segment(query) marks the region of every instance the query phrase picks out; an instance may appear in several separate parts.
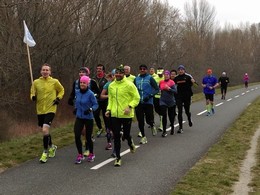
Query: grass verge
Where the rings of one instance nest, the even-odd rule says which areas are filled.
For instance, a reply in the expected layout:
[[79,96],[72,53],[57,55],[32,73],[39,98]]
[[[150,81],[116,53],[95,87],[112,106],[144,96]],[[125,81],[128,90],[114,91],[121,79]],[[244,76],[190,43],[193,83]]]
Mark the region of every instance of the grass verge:
[[[182,179],[175,187],[174,190],[171,194],[191,195],[198,194],[228,194],[232,193],[233,184],[239,179],[239,175],[240,167],[246,155],[247,150],[250,148],[250,141],[256,130],[260,124],[259,115],[260,117],[260,97],[247,108],[235,122],[232,127],[228,128],[218,143],[211,147],[207,153]],[[257,165],[253,169],[253,179],[250,185],[253,186],[254,191],[260,192],[260,150],[258,144]],[[258,143],[259,145],[260,139]]]
[[[42,151],[42,133],[39,133],[25,137],[14,139],[4,142],[0,143],[0,172],[6,169],[17,165],[21,163],[34,158],[39,157],[39,153],[40,155]],[[74,143],[74,140],[73,125],[71,124],[64,127],[51,130],[52,136],[55,137],[55,142],[59,147],[63,147],[67,145]]]

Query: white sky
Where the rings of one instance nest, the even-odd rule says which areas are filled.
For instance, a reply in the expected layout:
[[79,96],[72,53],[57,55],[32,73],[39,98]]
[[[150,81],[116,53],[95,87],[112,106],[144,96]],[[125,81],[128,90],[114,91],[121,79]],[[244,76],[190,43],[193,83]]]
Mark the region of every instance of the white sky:
[[[259,23],[260,21],[260,1],[258,0],[207,0],[207,1],[210,5],[215,7],[216,14],[216,18],[214,19],[223,27],[227,22],[235,26],[233,27],[238,27],[239,24],[248,22],[251,24],[254,23]],[[169,4],[174,7],[179,9],[183,15],[184,4],[187,2],[190,4],[192,3],[192,0],[168,0]],[[199,2],[199,0],[196,1]]]

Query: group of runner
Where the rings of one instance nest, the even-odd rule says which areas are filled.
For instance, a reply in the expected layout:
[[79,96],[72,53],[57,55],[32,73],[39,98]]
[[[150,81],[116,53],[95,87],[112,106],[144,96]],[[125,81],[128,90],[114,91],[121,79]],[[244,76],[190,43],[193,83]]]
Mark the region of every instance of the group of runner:
[[[195,81],[191,75],[187,74],[184,66],[180,65],[177,70],[165,70],[159,66],[156,73],[154,67],[149,68],[144,64],[139,65],[139,74],[135,76],[131,74],[131,67],[127,65],[121,65],[116,68],[107,74],[105,74],[105,67],[100,63],[96,68],[96,76],[90,79],[93,83],[87,86],[92,91],[97,101],[98,109],[92,108],[93,118],[98,128],[97,138],[105,131],[107,141],[106,150],[112,150],[112,137],[114,140],[114,148],[112,156],[116,158],[115,162],[115,166],[121,166],[121,158],[120,154],[121,140],[127,140],[131,152],[135,152],[136,148],[130,133],[132,120],[135,115],[138,123],[140,144],[146,144],[148,141],[145,132],[145,123],[147,123],[151,129],[153,137],[157,134],[157,131],[162,131],[162,137],[167,137],[167,117],[169,120],[171,129],[170,134],[172,135],[175,133],[174,124],[176,113],[176,106],[178,109],[178,118],[179,128],[176,133],[183,133],[183,120],[182,111],[184,107],[190,128],[193,124],[191,117],[190,108],[192,94],[192,86]],[[94,153],[90,150],[93,144],[93,139],[90,139],[90,135],[86,133],[85,151],[82,153],[82,144],[79,137],[78,131],[82,131],[85,122],[86,131],[94,132],[91,124],[92,130],[89,130],[89,125],[85,121],[84,115],[76,115],[76,121],[82,120],[82,125],[77,127],[76,122],[74,127],[75,136],[75,140],[78,150],[78,154],[75,163],[80,164],[85,157],[88,157],[88,161],[93,161],[95,157]],[[76,105],[72,102],[77,102],[78,98],[75,91],[82,91],[81,83],[84,82],[84,78],[90,75],[89,69],[85,67],[81,67],[79,73],[79,78],[73,84],[73,88],[68,103],[71,105]],[[154,116],[154,110],[159,115],[160,123],[158,127],[155,125]],[[102,111],[104,126],[102,126],[100,116],[100,111]],[[74,109],[78,110],[77,105]]]
[[[115,159],[114,166],[121,166],[121,158],[120,153],[121,145],[121,141],[127,140],[131,152],[134,153],[136,148],[130,132],[132,121],[135,115],[138,123],[140,144],[146,144],[148,142],[145,132],[145,123],[147,123],[151,129],[153,137],[157,134],[157,131],[162,131],[161,137],[167,137],[167,117],[169,120],[171,129],[170,134],[183,133],[183,107],[187,118],[189,127],[193,127],[193,123],[190,110],[191,100],[193,94],[192,87],[196,83],[193,77],[187,73],[184,65],[179,65],[177,70],[165,70],[161,67],[157,68],[153,67],[148,68],[144,63],[139,66],[139,74],[135,76],[131,74],[131,67],[128,65],[120,65],[107,74],[104,65],[98,64],[96,67],[96,73],[94,77],[90,78],[90,70],[86,67],[79,68],[79,78],[74,81],[68,102],[68,104],[73,106],[73,112],[76,118],[74,126],[75,142],[78,154],[75,163],[80,164],[86,156],[89,162],[93,162],[95,158],[93,143],[94,139],[93,134],[94,120],[98,129],[96,136],[100,137],[105,130],[107,142],[105,150],[113,150],[112,154]],[[54,157],[57,147],[52,142],[49,129],[56,112],[57,106],[64,93],[64,89],[58,80],[51,77],[51,68],[49,64],[44,64],[41,69],[41,77],[33,82],[31,90],[31,99],[36,102],[38,121],[38,125],[42,127],[43,135],[43,142],[44,150],[39,162],[46,163],[49,157]],[[208,69],[207,74],[202,80],[202,86],[204,90],[206,100],[207,114],[209,116],[215,112],[213,104],[215,89],[220,82],[221,86],[227,85],[229,81],[224,73],[218,81],[212,74],[212,70]],[[155,124],[154,115],[154,110],[158,114],[160,121],[158,125]],[[178,120],[179,127],[177,131],[173,128],[176,115]],[[81,138],[83,133],[85,137],[85,150],[82,149],[83,146]],[[225,99],[226,89],[223,87],[222,99]],[[102,114],[104,126],[100,117],[100,111]],[[112,138],[114,141],[114,149],[112,146]]]

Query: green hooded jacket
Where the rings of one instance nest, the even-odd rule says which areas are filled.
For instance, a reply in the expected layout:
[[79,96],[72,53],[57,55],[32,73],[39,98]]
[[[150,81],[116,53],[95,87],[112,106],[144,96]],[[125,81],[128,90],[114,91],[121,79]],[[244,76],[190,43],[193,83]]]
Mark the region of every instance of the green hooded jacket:
[[[140,100],[140,96],[136,87],[133,82],[129,81],[124,77],[123,79],[119,81],[115,80],[109,85],[108,92],[108,103],[107,110],[110,110],[111,116],[111,117],[122,118],[133,118],[134,116],[134,108],[138,105]],[[124,110],[130,106],[132,108],[130,114],[128,115],[124,114]]]

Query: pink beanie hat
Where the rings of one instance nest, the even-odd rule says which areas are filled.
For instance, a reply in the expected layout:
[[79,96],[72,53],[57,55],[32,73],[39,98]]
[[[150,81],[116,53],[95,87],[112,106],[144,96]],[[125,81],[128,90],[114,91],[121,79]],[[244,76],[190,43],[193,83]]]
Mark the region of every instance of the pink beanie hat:
[[170,71],[166,70],[165,69],[164,74],[166,74],[170,75]]
[[90,80],[91,79],[87,76],[83,76],[80,78],[80,82],[86,82],[84,83],[89,84]]

